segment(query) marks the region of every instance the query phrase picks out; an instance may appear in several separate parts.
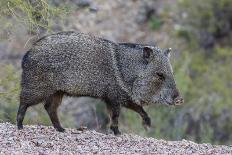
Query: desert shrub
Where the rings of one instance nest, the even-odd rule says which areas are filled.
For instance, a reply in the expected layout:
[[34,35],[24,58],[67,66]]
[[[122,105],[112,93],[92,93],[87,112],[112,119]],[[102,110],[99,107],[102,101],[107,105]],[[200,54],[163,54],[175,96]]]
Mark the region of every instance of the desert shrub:
[[15,122],[15,118],[17,109],[17,106],[16,105],[18,101],[19,83],[19,75],[16,71],[12,65],[3,66],[3,64],[0,68],[0,91],[0,120],[2,121],[6,121]]
[[152,30],[156,31],[160,29],[163,24],[162,18],[158,16],[153,15],[149,21],[149,25]]
[[[220,41],[226,37],[231,37],[229,32],[231,31],[232,25],[231,20],[232,22],[232,13],[231,15],[232,2],[229,0],[205,0],[204,2],[200,0],[191,1],[191,0],[182,0],[178,1],[178,5],[176,13],[179,15],[175,17],[178,22],[181,26],[179,32],[178,30],[178,35],[188,39],[188,41],[197,41],[197,44],[194,45],[198,46],[199,45],[204,48],[213,48],[214,44]],[[226,43],[229,44],[230,40]]]
[[1,39],[5,39],[12,35],[13,32],[14,34],[14,30],[18,31],[17,27],[21,27],[25,28],[26,27],[29,32],[35,34],[41,33],[44,31],[51,30],[51,27],[55,19],[60,18],[64,15],[67,11],[66,7],[56,7],[52,5],[46,0],[10,0],[6,1],[4,0],[0,0],[0,25],[2,28],[0,32]]

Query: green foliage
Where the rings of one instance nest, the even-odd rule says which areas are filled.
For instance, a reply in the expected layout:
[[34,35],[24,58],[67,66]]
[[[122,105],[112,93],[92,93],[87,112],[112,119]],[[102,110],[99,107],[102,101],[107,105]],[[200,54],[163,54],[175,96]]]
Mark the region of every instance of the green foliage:
[[150,21],[149,20],[149,25],[151,29],[155,31],[160,29],[163,24],[163,22],[160,17],[154,16],[153,15]]
[[176,14],[179,14],[179,16],[176,16],[176,20],[180,23],[181,27],[178,33],[178,35],[183,37],[189,41],[197,41],[201,44],[206,44],[209,40],[213,41],[213,39],[224,37],[229,35],[229,32],[231,28],[231,24],[232,16],[231,12],[232,4],[230,0],[205,0],[204,2],[200,0],[179,0],[178,3]]
[[0,66],[0,78],[1,76],[0,83],[0,117],[1,121],[10,121],[15,122],[15,118],[17,109],[17,106],[16,105],[18,101],[19,87],[19,75],[16,71],[12,65],[8,65],[10,66]]
[[55,18],[61,18],[61,16],[65,13],[67,13],[67,10],[63,7],[55,7],[49,4],[47,0],[39,0],[35,1],[31,0],[10,0],[6,1],[4,0],[0,0],[0,25],[3,29],[0,31],[1,37],[1,39],[4,39],[4,37],[8,37],[18,26],[27,27],[30,32],[37,33],[38,29],[51,30],[52,23]]

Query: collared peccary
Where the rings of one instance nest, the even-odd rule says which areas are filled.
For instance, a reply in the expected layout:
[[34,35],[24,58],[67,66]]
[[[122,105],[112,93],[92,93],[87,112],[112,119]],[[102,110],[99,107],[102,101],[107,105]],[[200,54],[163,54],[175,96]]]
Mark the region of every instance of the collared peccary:
[[107,109],[111,119],[111,123],[110,127],[114,134],[120,134],[118,127],[118,120],[121,106],[128,108],[140,114],[143,120],[143,126],[148,127],[151,125],[150,118],[144,110],[143,105],[159,103],[174,105],[182,103],[183,101],[176,86],[173,76],[172,68],[169,59],[170,50],[162,50],[158,47],[152,46],[128,43],[116,43],[100,38],[77,32],[62,32],[46,36],[36,41],[33,46],[24,56],[22,62],[22,73],[20,101],[17,117],[17,124],[19,130],[23,128],[22,124],[27,107],[43,102],[53,125],[59,131],[64,131],[60,124],[57,114],[57,108],[61,103],[63,95],[76,96],[88,96],[102,99],[106,104]]

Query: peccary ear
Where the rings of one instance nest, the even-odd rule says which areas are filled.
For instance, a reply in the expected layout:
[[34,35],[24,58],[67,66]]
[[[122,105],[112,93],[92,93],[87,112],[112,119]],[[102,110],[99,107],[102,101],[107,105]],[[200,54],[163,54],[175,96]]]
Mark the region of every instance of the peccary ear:
[[169,48],[165,50],[164,54],[169,58],[170,58],[170,54],[172,50],[173,49]]
[[143,57],[146,59],[148,59],[152,53],[153,52],[152,48],[151,48],[147,46],[146,45],[143,49]]

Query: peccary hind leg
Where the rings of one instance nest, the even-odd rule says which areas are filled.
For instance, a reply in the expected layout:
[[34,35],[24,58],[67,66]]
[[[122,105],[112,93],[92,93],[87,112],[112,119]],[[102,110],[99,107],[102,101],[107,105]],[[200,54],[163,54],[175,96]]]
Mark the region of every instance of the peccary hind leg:
[[21,101],[20,100],[20,104],[18,109],[17,118],[17,126],[19,130],[22,129],[23,129],[23,123],[22,125],[24,118],[25,114],[28,107],[28,104]]
[[129,103],[126,105],[124,105],[125,107],[134,111],[138,113],[142,117],[143,121],[142,123],[144,127],[146,130],[150,127],[151,127],[151,121],[148,115],[144,109],[143,108],[143,107],[138,105],[134,103]]
[[64,132],[65,130],[65,129],[61,127],[58,117],[57,112],[58,107],[61,103],[63,95],[63,92],[58,91],[46,100],[44,107],[46,110],[48,114],[55,129],[60,132]]
[[110,125],[110,129],[113,131],[114,135],[120,135],[121,133],[118,128],[118,120],[120,112],[120,105],[115,105],[107,103],[106,105],[107,107],[108,112],[110,116],[111,123]]
[[[20,95],[20,104],[18,109],[17,118],[17,125],[18,129],[22,129],[23,128],[23,124],[22,124],[25,116],[26,110],[27,112],[28,107],[35,105],[39,103],[43,100],[43,97],[41,96],[36,96],[32,94],[34,93],[27,91],[22,91]],[[39,93],[37,92],[37,94],[41,94]]]

